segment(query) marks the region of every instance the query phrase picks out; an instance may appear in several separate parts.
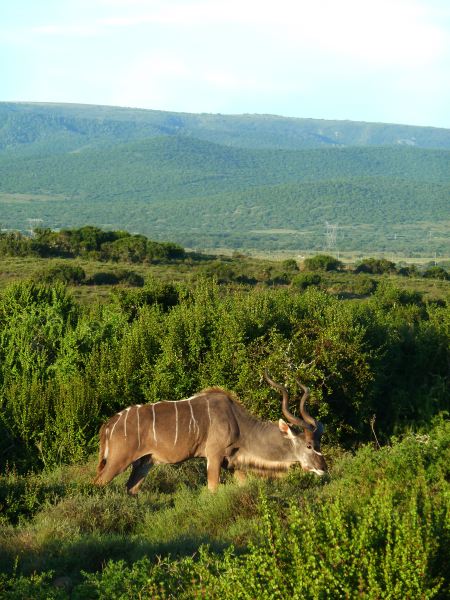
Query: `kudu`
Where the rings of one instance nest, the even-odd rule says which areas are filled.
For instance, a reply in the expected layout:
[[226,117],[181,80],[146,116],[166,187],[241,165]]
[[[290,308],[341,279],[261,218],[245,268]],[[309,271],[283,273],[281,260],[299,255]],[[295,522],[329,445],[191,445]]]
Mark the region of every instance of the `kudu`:
[[[309,395],[309,389],[297,381],[304,393],[299,403],[301,418],[294,416],[288,409],[288,393],[285,387],[273,381],[266,371],[265,376],[268,383],[282,394],[282,412],[288,423],[281,419],[276,423],[262,421],[254,417],[228,392],[220,388],[208,388],[187,399],[176,401],[164,401],[153,404],[130,406],[112,417],[100,428],[100,448],[99,461],[95,483],[99,485],[106,484],[132,464],[132,471],[126,485],[129,494],[135,495],[152,465],[164,463],[175,464],[194,457],[206,457],[208,488],[213,492],[218,486],[221,466],[235,473],[238,479],[243,479],[247,470],[274,476],[287,471],[292,464],[299,463],[303,469],[321,475],[328,469],[320,450],[320,440],[323,430],[322,424],[309,415],[305,408],[305,403]],[[304,430],[301,434],[291,427],[298,426]]]

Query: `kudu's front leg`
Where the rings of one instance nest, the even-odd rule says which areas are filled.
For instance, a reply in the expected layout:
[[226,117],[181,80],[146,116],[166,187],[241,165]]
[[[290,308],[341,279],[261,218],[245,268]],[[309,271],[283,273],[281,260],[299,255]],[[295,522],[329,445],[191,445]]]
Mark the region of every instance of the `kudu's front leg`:
[[213,456],[208,456],[207,461],[207,472],[208,488],[211,492],[215,492],[219,483],[220,477],[220,472],[221,466],[223,459],[222,455],[215,455]]

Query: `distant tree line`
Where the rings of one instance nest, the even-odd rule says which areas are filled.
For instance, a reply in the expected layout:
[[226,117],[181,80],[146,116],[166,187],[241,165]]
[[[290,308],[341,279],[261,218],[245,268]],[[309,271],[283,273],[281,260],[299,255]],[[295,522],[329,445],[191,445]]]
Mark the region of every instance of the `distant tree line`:
[[98,260],[105,260],[136,263],[183,259],[185,255],[184,247],[171,242],[156,242],[140,234],[133,234],[123,231],[106,231],[94,226],[86,226],[76,229],[64,229],[57,231],[45,228],[35,228],[33,237],[28,237],[18,232],[5,232],[0,234],[0,255],[19,256],[60,257],[68,258],[83,257]]
[[144,278],[133,270],[119,269],[115,271],[103,271],[97,272],[88,277],[85,271],[81,266],[63,263],[52,264],[38,271],[32,279],[39,282],[50,283],[60,282],[64,284],[81,285],[81,284],[90,285],[111,285],[124,284],[129,286],[140,287],[144,286]]
[[[449,280],[450,276],[447,270],[441,266],[436,265],[430,266],[421,273],[415,264],[399,267],[393,262],[383,258],[366,258],[357,262],[353,269],[353,273],[380,274],[397,274],[405,276],[418,276],[422,275],[424,277],[445,280]],[[319,254],[304,260],[303,266],[305,271],[336,271],[344,268],[343,263],[334,257],[326,254]]]

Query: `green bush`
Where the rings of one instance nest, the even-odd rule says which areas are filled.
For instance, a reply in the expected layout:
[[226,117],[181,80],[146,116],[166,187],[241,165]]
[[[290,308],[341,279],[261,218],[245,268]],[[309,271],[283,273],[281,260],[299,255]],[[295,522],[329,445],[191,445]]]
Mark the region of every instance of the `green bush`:
[[166,311],[179,303],[180,298],[179,291],[175,285],[171,283],[165,283],[154,278],[149,278],[143,288],[139,290],[130,290],[116,289],[112,294],[112,299],[120,308],[125,313],[131,318],[135,317],[143,306],[152,305],[158,305]]
[[363,273],[378,274],[391,273],[396,272],[396,267],[394,263],[386,259],[367,258],[361,261],[356,265],[355,270],[356,273]]
[[338,270],[342,268],[342,262],[334,257],[329,255],[320,254],[315,256],[305,259],[303,265],[304,270],[311,271],[333,271]]
[[124,270],[120,270],[116,273],[120,283],[135,287],[144,287],[144,278],[140,275],[134,271]]
[[236,272],[232,265],[222,261],[215,261],[206,265],[202,270],[204,276],[209,277],[216,279],[218,283],[228,283],[233,281],[236,276]]
[[0,232],[0,256],[21,256],[38,255],[38,253],[34,247],[31,238],[26,237],[18,232]]
[[449,280],[450,276],[448,272],[442,267],[438,266],[433,266],[425,270],[422,277],[442,280]]
[[322,280],[321,276],[317,273],[302,273],[293,277],[292,282],[292,286],[303,290],[311,286],[316,286],[320,284]]
[[414,263],[410,265],[406,265],[401,267],[397,269],[397,273],[402,276],[408,277],[412,277],[420,275],[417,267]]
[[68,598],[67,591],[63,588],[56,587],[52,582],[53,576],[53,572],[45,572],[47,573],[35,574],[28,577],[20,576],[15,576],[9,577],[4,574],[0,574],[0,593],[2,598],[10,600],[63,600]]
[[352,280],[351,291],[355,294],[361,296],[367,296],[374,293],[377,287],[377,282],[373,279],[362,274],[356,278]]
[[55,264],[45,268],[36,274],[35,277],[36,281],[47,283],[53,283],[58,281],[67,284],[80,284],[84,282],[86,277],[85,271],[81,266],[64,263]]
[[87,282],[90,285],[115,285],[119,283],[119,279],[116,273],[107,271],[102,271],[93,274]]
[[299,268],[297,262],[293,259],[286,259],[281,262],[281,268],[286,271],[294,272],[299,270]]
[[87,283],[91,285],[111,285],[124,284],[135,287],[142,287],[144,284],[144,278],[134,271],[122,270],[112,272],[108,271],[103,271],[95,273],[90,277]]
[[129,233],[125,231],[106,231],[94,226],[86,226],[76,229],[63,229],[59,231],[53,231],[47,228],[35,228],[33,238],[29,238],[18,232],[12,232],[0,233],[0,255],[21,256],[59,257],[72,258],[78,256],[89,257],[98,260],[107,260],[133,262],[146,262],[184,259],[186,255],[183,246],[170,242],[158,242],[150,240],[143,235]]

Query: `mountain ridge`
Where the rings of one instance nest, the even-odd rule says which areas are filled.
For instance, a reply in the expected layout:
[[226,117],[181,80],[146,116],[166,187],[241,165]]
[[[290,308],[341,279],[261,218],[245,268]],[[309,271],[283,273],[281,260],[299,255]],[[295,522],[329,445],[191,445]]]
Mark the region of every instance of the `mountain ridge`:
[[[295,149],[334,146],[359,146],[412,145],[417,147],[450,149],[450,129],[422,126],[323,119],[289,117],[255,114],[230,115],[163,111],[150,109],[138,109],[123,107],[53,103],[16,103],[0,102],[0,149],[26,143],[26,134],[32,142],[58,133],[66,136],[66,143],[71,135],[85,140],[92,139],[93,143],[101,146],[116,141],[128,141],[161,135],[179,136],[185,135],[226,145],[250,148]],[[23,138],[14,138],[14,132],[21,128],[27,131]],[[30,117],[34,117],[35,123],[30,122]],[[33,130],[37,137],[33,139]]]

